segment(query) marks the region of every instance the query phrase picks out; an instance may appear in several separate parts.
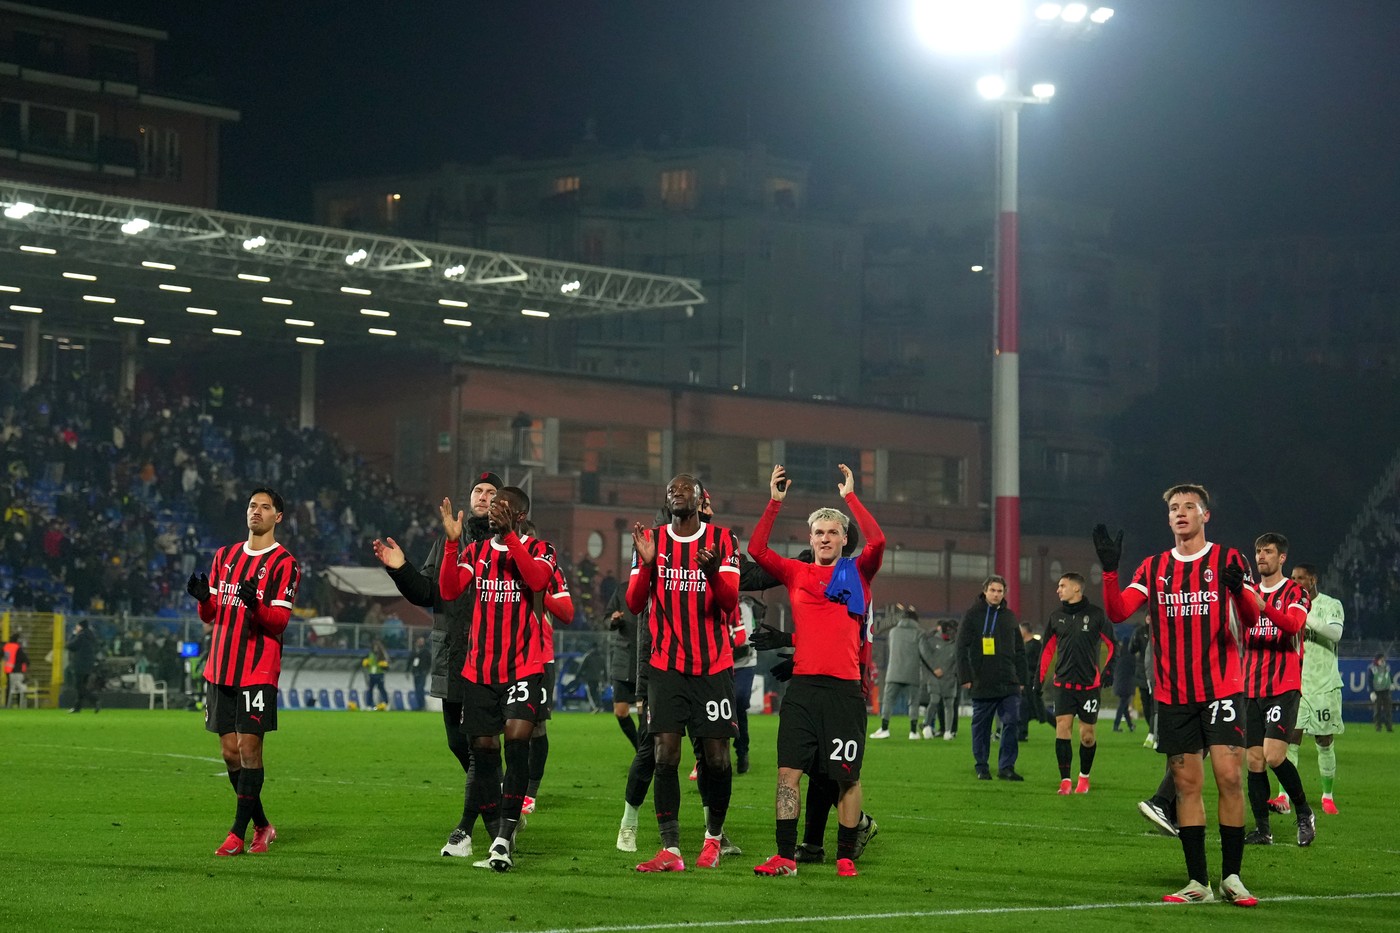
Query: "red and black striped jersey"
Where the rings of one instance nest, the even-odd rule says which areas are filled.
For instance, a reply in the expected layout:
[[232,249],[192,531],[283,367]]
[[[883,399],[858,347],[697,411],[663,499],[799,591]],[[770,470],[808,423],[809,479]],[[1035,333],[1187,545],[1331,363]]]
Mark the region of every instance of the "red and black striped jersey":
[[1236,565],[1248,575],[1248,565],[1238,550],[1208,543],[1194,555],[1183,555],[1173,549],[1142,561],[1127,589],[1145,596],[1152,634],[1155,670],[1155,698],[1167,704],[1201,703],[1242,693],[1241,648],[1244,637],[1221,573],[1227,566]]
[[[211,597],[201,608],[201,617],[212,625],[210,654],[203,670],[206,680],[224,686],[276,685],[280,674],[283,633],[297,594],[300,572],[296,559],[279,543],[254,551],[242,542],[222,548],[215,554],[209,582]],[[259,606],[248,608],[237,597],[239,583],[251,579],[257,582]]]
[[470,543],[458,553],[457,542],[447,542],[444,548],[444,567],[438,578],[443,599],[454,600],[471,586],[472,614],[468,626],[468,651],[462,674],[469,682],[485,684],[506,684],[543,671],[541,621],[534,611],[534,593],[545,589],[557,568],[553,547],[540,539],[510,534],[502,542],[494,538]]
[[[1258,621],[1245,632],[1244,668],[1245,692],[1248,697],[1266,697],[1301,689],[1301,667],[1303,651],[1302,633],[1287,633],[1262,612]],[[1281,613],[1299,607],[1305,617],[1310,608],[1310,600],[1305,590],[1291,579],[1284,577],[1271,589],[1261,584],[1255,589],[1272,610]]]
[[547,611],[541,618],[540,633],[541,641],[542,663],[547,664],[555,661],[554,646],[554,627],[555,623],[570,624],[573,619],[573,605],[566,578],[562,569],[556,565],[543,600],[543,608]]
[[[1116,648],[1112,627],[1103,610],[1083,598],[1079,603],[1061,605],[1049,618],[1037,676],[1043,683],[1054,658],[1053,686],[1086,689],[1101,687],[1101,672],[1112,664]],[[1105,645],[1108,652],[1100,662],[1100,651]]]
[[[737,603],[739,565],[736,538],[729,529],[701,521],[698,531],[682,538],[674,535],[668,524],[652,530],[657,550],[655,568],[645,568],[646,592],[633,611],[639,612],[647,596],[650,600],[649,626],[652,642],[649,664],[656,669],[676,671],[688,675],[713,674],[733,667],[733,658],[728,621]],[[719,555],[719,576],[733,575],[712,586],[698,563],[698,553],[707,548]],[[629,609],[634,605],[634,586],[642,586],[644,573],[635,556],[628,596]],[[727,598],[717,591],[724,588]]]

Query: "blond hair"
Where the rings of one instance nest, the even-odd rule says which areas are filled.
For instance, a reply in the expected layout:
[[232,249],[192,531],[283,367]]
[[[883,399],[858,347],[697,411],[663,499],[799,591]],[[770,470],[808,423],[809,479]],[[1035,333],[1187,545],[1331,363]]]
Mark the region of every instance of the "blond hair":
[[834,521],[839,523],[844,533],[849,529],[850,520],[847,515],[834,508],[824,507],[817,510],[810,514],[807,521],[810,531],[818,521]]

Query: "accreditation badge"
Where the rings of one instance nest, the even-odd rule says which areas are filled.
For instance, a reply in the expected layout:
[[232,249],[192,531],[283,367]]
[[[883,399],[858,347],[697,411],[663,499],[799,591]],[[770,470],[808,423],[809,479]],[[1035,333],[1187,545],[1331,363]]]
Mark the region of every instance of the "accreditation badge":
[[994,637],[988,637],[984,636],[982,639],[982,653],[985,655],[994,655],[996,652]]

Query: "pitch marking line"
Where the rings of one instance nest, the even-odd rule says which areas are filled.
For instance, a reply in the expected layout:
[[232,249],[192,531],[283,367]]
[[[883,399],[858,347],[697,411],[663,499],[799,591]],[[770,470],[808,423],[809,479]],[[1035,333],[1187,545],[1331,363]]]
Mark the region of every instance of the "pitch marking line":
[[[583,927],[567,927],[528,931],[528,933],[635,933],[639,931],[733,927],[815,923],[868,922],[874,920],[1033,913],[1050,913],[1129,908],[1170,908],[1187,909],[1191,905],[1175,905],[1157,901],[1138,901],[1072,905],[976,908],[917,911],[907,911],[842,915],[741,919],[678,923],[619,925]],[[1400,891],[1326,895],[1285,895],[1261,900],[1261,904],[1390,898],[1400,898]]]
[[218,763],[222,763],[223,759],[212,757],[174,753],[144,751],[133,749],[123,749],[51,744],[27,743],[19,743],[29,747],[114,753],[125,755],[142,755],[158,757],[166,757]]

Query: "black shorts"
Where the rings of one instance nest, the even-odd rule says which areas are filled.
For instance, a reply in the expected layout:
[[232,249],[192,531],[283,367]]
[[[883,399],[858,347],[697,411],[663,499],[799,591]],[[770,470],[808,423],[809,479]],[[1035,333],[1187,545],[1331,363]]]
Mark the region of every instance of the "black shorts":
[[865,703],[860,682],[817,675],[794,676],[789,683],[781,708],[777,747],[777,763],[779,767],[797,769],[809,774],[823,773],[832,780],[847,782],[859,780],[865,742],[867,718]]
[[632,704],[638,702],[638,695],[635,681],[627,680],[613,680],[612,685],[613,703],[625,703]]
[[536,673],[506,684],[481,684],[467,681],[463,703],[461,732],[469,736],[497,736],[503,733],[507,720],[524,720],[533,723],[543,721],[548,710],[549,690],[543,673]]
[[557,667],[555,661],[545,662],[543,676],[546,695],[542,713],[536,718],[535,722],[544,722],[552,719],[552,709],[557,689]]
[[706,675],[688,675],[673,671],[663,671],[654,668],[650,671],[646,712],[650,734],[679,734],[686,731],[694,738],[734,738],[737,734],[737,720],[734,705],[733,669]]
[[1070,715],[1078,718],[1080,722],[1091,724],[1097,723],[1100,704],[1100,688],[1083,689],[1065,686],[1060,686],[1057,691],[1055,699],[1055,717]]
[[1157,708],[1157,750],[1169,756],[1191,753],[1201,753],[1211,745],[1244,747],[1246,742],[1245,725],[1246,710],[1244,694],[1240,693],[1230,697],[1195,703],[1178,704],[1158,703]]
[[1294,690],[1275,695],[1247,699],[1247,747],[1262,746],[1265,739],[1274,739],[1285,742],[1296,725],[1300,701],[1300,691]]
[[252,685],[245,687],[234,687],[206,682],[205,727],[207,731],[221,735],[232,733],[259,735],[277,730],[277,687],[273,685]]

